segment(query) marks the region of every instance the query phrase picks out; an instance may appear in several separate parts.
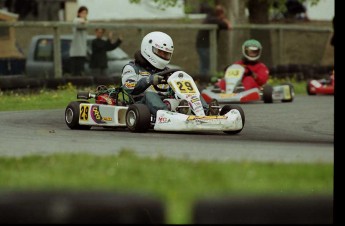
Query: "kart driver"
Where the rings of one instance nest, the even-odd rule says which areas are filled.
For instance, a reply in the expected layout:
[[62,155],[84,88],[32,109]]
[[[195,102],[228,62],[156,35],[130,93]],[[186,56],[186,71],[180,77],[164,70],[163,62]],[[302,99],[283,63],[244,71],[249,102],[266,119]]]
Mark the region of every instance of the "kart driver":
[[[245,71],[244,75],[242,79],[242,84],[245,90],[248,90],[254,88],[260,88],[268,82],[269,76],[269,71],[266,65],[259,61],[262,51],[262,46],[260,42],[254,39],[251,39],[244,42],[242,46],[242,52],[243,56],[241,60],[234,63],[239,64],[245,67]],[[225,91],[225,81],[223,78],[219,83],[220,88]]]
[[[156,74],[169,69],[167,66],[170,61],[173,54],[174,48],[173,42],[170,36],[165,33],[157,31],[154,32],[148,33],[143,39],[141,43],[141,49],[135,53],[134,60],[125,65],[122,71],[122,85],[125,91],[132,96],[136,103],[142,103],[147,105],[152,115],[155,116],[158,110],[168,110],[167,105],[162,101],[167,93],[168,92],[159,92],[151,85],[157,85],[161,83],[164,77]],[[203,98],[200,96],[204,109],[208,111],[209,107]],[[161,88],[166,89],[167,87]]]
[[242,46],[242,52],[243,56],[242,60],[235,62],[237,64],[243,65],[246,69],[242,80],[242,84],[246,90],[253,88],[259,88],[266,84],[268,80],[269,76],[269,71],[266,65],[259,61],[261,54],[262,50],[262,46],[260,42],[253,39],[251,39],[244,42]]

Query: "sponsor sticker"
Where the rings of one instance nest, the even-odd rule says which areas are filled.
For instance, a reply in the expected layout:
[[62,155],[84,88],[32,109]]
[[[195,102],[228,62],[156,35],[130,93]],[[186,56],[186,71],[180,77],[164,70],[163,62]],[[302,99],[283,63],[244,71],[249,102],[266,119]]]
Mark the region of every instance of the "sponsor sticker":
[[213,120],[222,119],[226,119],[229,117],[225,116],[215,116],[217,115],[213,116],[200,116],[190,115],[192,116],[188,116],[187,121],[200,120]]
[[136,84],[132,82],[127,82],[123,85],[127,88],[130,89],[134,89],[134,88]]
[[237,95],[235,94],[237,93],[222,93],[218,95],[222,98],[229,98]]

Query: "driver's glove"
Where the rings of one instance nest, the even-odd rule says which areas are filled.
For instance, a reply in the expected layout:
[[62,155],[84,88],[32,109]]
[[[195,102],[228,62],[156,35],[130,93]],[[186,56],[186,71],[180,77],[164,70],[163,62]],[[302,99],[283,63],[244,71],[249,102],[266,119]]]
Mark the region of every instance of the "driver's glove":
[[161,83],[164,78],[165,77],[155,74],[153,74],[149,76],[148,81],[151,85],[157,85]]
[[244,75],[247,76],[251,76],[252,75],[252,71],[247,67],[245,67],[245,70]]

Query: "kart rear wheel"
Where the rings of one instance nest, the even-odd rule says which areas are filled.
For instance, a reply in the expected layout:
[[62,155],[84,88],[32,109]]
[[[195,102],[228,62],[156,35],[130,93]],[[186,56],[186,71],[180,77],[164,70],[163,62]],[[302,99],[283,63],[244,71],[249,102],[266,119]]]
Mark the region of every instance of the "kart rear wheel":
[[65,110],[65,121],[68,127],[73,130],[87,130],[91,128],[91,126],[84,125],[80,125],[79,123],[80,107],[79,109],[80,103],[90,103],[86,101],[74,101],[69,103]]
[[127,111],[126,114],[126,124],[128,129],[132,132],[145,132],[150,128],[151,120],[151,114],[148,107],[146,105],[142,104],[134,104],[129,106]]
[[310,82],[311,84],[311,80],[308,80],[307,83],[306,88],[308,96],[309,95],[316,95],[316,93],[311,91],[310,86],[311,86]]
[[234,109],[238,110],[241,116],[242,120],[242,128],[240,130],[232,131],[223,131],[224,133],[231,134],[237,134],[241,132],[242,131],[245,124],[245,117],[243,109],[238,105],[224,105],[220,111],[220,115],[224,115],[230,111]]
[[289,86],[289,90],[291,98],[289,99],[284,99],[280,102],[292,102],[294,98],[295,94],[293,85],[290,83],[284,83],[281,85],[287,85]]
[[273,87],[270,85],[266,84],[263,88],[263,99],[264,103],[273,103]]

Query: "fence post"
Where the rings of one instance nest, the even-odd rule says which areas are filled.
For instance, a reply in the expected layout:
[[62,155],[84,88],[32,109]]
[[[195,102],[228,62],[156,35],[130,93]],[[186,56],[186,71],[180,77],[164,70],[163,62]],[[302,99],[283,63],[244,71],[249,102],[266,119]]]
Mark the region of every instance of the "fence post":
[[60,48],[61,50],[60,34],[60,30],[58,26],[56,25],[53,27],[54,31],[54,68],[54,77],[57,78],[62,78],[62,66],[61,57],[61,53]]
[[214,76],[216,74],[217,66],[217,29],[213,29],[209,31],[210,39],[210,72],[211,76]]
[[283,42],[284,44],[283,39],[283,29],[281,28],[279,28],[279,35],[278,39],[279,51],[278,63],[275,65],[282,64],[283,60]]

